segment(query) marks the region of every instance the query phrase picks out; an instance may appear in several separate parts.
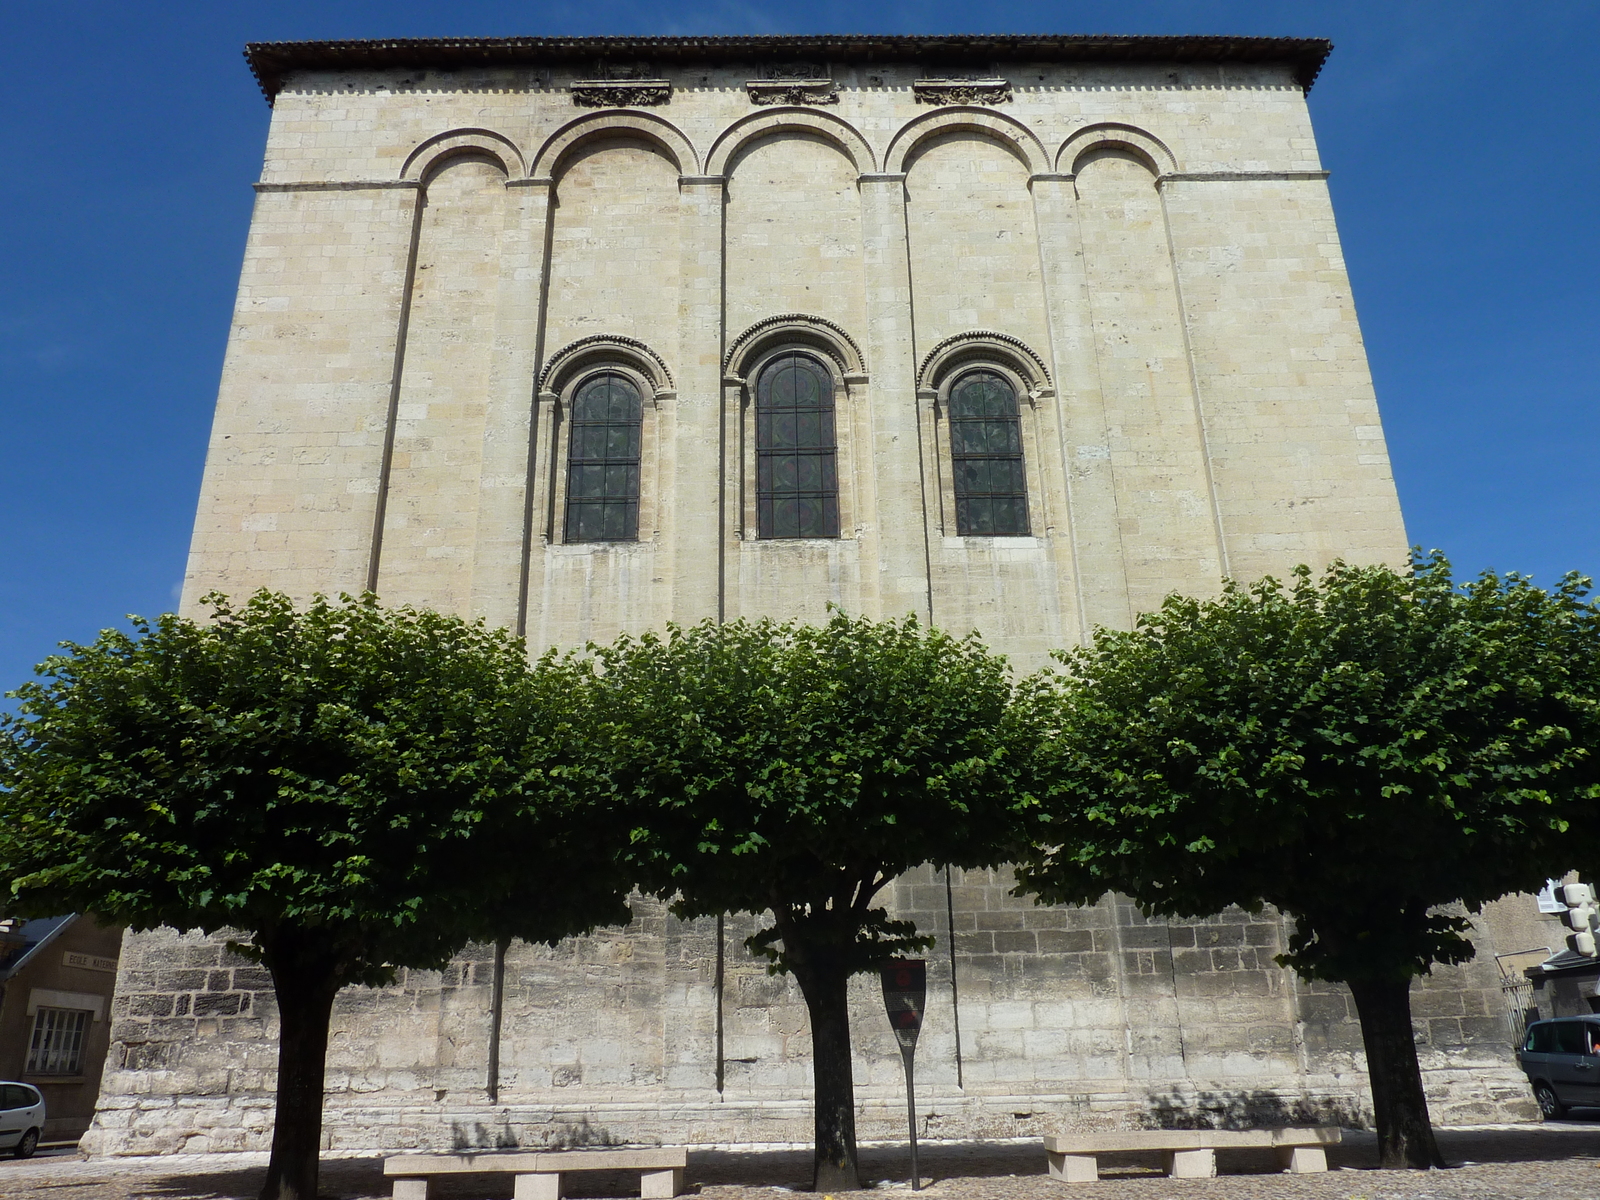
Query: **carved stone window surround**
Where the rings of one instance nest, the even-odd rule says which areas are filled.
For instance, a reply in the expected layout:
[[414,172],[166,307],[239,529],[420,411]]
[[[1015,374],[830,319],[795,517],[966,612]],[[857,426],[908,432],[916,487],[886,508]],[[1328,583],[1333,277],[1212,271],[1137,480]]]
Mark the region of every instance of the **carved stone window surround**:
[[[653,543],[658,535],[659,515],[660,402],[675,400],[676,392],[656,390],[654,382],[630,363],[620,360],[589,363],[567,375],[559,392],[542,390],[536,419],[540,422],[539,436],[544,449],[536,483],[546,498],[540,540],[546,546],[590,547],[597,550]],[[572,403],[582,385],[597,375],[618,374],[632,382],[642,398],[641,444],[637,536],[629,541],[567,542],[566,517]]]
[[[956,536],[956,502],[948,412],[950,391],[961,378],[977,369],[999,374],[1011,384],[1018,398],[1023,449],[1022,458],[1032,539],[1048,538],[1053,522],[1042,476],[1045,449],[1039,401],[1056,395],[1037,356],[1018,339],[983,331],[951,337],[928,353],[919,372],[917,393],[921,434],[936,451],[924,467],[929,494],[937,498],[937,523],[940,536],[955,545],[964,540]],[[975,544],[1023,544],[1025,538],[968,534]]]
[[[775,341],[742,363],[742,373],[730,372],[724,376],[724,406],[738,453],[730,457],[728,481],[733,492],[735,520],[732,537],[753,547],[849,541],[859,537],[856,427],[867,382],[865,373],[844,369],[837,358],[813,344],[788,339]],[[769,364],[782,357],[800,354],[822,366],[833,379],[838,519],[838,535],[825,538],[762,538],[758,537],[756,424],[757,384]]]

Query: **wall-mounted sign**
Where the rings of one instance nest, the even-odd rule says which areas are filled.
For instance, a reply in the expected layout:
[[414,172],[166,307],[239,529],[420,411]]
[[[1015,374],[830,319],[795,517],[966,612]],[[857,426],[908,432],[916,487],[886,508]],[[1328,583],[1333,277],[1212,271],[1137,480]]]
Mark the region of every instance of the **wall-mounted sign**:
[[1550,879],[1542,890],[1537,893],[1537,901],[1538,911],[1542,914],[1562,914],[1567,911],[1566,906],[1556,895],[1556,890],[1560,885],[1560,880]]
[[91,955],[78,952],[68,951],[64,953],[62,961],[64,966],[96,971],[115,973],[118,966],[118,959]]

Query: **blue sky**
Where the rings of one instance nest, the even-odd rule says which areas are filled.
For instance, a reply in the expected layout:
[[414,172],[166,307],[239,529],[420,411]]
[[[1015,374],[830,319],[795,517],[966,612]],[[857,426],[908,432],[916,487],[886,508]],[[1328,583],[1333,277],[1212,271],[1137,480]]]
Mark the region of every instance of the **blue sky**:
[[0,689],[15,686],[60,639],[86,639],[131,611],[152,615],[172,607],[183,567],[224,343],[269,113],[239,55],[245,41],[407,36],[873,32],[1213,33],[1331,37],[1337,48],[1309,100],[1332,190],[1411,540],[1445,549],[1462,571],[1523,569],[1547,584],[1570,568],[1600,574],[1594,474],[1600,450],[1600,108],[1593,49],[1600,32],[1600,4],[1400,1],[1331,3],[831,3],[377,3],[348,0],[131,4],[6,0],[0,18],[0,312]]

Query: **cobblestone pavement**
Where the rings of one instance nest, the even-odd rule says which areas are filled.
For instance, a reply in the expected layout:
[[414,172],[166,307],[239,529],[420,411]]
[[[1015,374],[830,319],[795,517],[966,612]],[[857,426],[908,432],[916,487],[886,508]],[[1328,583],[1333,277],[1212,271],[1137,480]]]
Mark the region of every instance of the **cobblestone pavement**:
[[[1441,1146],[1453,1169],[1431,1173],[1375,1170],[1375,1142],[1370,1134],[1347,1134],[1345,1143],[1331,1151],[1329,1174],[1294,1176],[1278,1173],[1269,1154],[1244,1151],[1218,1154],[1221,1176],[1210,1180],[1169,1180],[1157,1173],[1149,1157],[1122,1155],[1103,1158],[1099,1184],[1062,1185],[1046,1178],[1040,1143],[924,1145],[920,1163],[930,1200],[1252,1200],[1600,1200],[1600,1123],[1561,1122],[1539,1126],[1490,1126],[1439,1131]],[[45,1152],[31,1161],[0,1160],[0,1200],[253,1200],[262,1184],[264,1154],[203,1155],[87,1161],[70,1151]],[[711,1200],[777,1200],[806,1187],[809,1152],[790,1150],[691,1151],[688,1190]],[[388,1195],[379,1157],[327,1157],[322,1167],[322,1195],[339,1200],[375,1200]],[[906,1147],[863,1147],[863,1178],[910,1200]],[[510,1200],[510,1177],[460,1177],[434,1189],[440,1200]],[[570,1177],[573,1198],[636,1196],[637,1175],[597,1174]]]

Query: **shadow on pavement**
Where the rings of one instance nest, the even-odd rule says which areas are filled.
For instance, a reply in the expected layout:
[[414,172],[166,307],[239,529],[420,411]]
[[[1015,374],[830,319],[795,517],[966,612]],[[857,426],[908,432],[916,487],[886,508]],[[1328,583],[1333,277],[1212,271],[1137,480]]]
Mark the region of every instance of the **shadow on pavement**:
[[[1437,1131],[1441,1148],[1451,1165],[1552,1161],[1600,1157],[1599,1120],[1492,1129]],[[689,1193],[720,1186],[763,1187],[801,1192],[810,1186],[810,1150],[690,1151],[687,1179]],[[1039,1141],[1022,1144],[968,1143],[924,1144],[919,1155],[924,1180],[1044,1175],[1045,1157]],[[253,1200],[263,1181],[264,1167],[205,1172],[193,1168],[165,1175],[150,1170],[148,1160],[140,1165],[137,1195],[154,1200]],[[324,1160],[320,1191],[327,1200],[361,1200],[388,1196],[391,1188],[382,1173],[382,1157]],[[512,1178],[507,1175],[465,1175],[439,1179],[432,1192],[440,1200],[512,1200]],[[637,1197],[638,1179],[636,1172],[595,1172],[567,1176],[566,1194],[576,1200]],[[866,1147],[861,1150],[862,1181],[868,1185],[909,1180],[909,1150],[903,1145]],[[1369,1171],[1377,1167],[1376,1138],[1358,1130],[1329,1152],[1329,1167]],[[1270,1151],[1219,1152],[1218,1171],[1225,1175],[1274,1174],[1280,1169]],[[1152,1155],[1108,1155],[1101,1158],[1103,1176],[1139,1177],[1159,1175]]]

